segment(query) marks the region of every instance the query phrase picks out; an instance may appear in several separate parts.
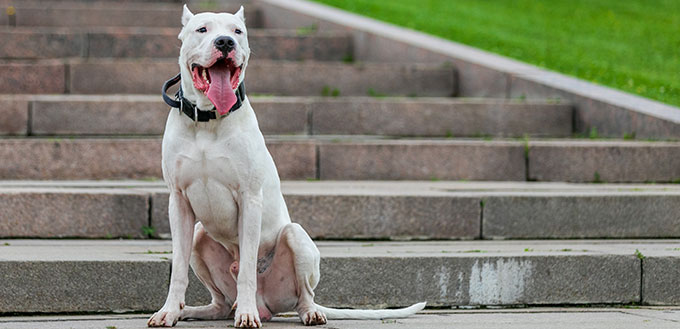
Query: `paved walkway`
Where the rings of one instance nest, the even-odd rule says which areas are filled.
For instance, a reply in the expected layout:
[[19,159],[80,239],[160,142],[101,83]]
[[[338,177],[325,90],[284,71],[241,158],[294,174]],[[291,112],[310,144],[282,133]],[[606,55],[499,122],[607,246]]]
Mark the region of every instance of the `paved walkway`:
[[[395,328],[445,328],[498,329],[566,328],[577,328],[581,329],[598,328],[639,329],[637,328],[672,329],[680,328],[680,308],[645,308],[539,308],[483,310],[428,311],[410,318],[395,320],[365,320],[361,321],[333,320],[327,325],[316,327],[321,328],[349,329],[372,328],[390,329]],[[62,316],[24,317],[0,317],[0,328],[19,329],[24,328],[114,328],[118,329],[129,328],[145,328],[148,315],[127,315]],[[231,319],[221,321],[198,321],[180,322],[176,328],[221,328],[232,327]],[[265,323],[264,327],[270,329],[302,327],[297,317],[291,315],[287,317],[277,317],[271,322]]]

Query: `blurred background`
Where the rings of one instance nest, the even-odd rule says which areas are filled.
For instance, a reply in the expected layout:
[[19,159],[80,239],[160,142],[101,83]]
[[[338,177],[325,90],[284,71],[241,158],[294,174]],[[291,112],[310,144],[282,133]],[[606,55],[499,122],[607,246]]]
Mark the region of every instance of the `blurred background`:
[[324,3],[402,26],[429,33],[593,82],[647,97],[677,106],[680,105],[680,56],[677,51],[680,46],[680,3],[672,0],[637,0],[625,1],[603,0],[550,1],[536,0],[507,1],[499,0],[480,1],[472,0],[434,0],[416,1],[408,0],[386,1],[352,0],[318,0]]

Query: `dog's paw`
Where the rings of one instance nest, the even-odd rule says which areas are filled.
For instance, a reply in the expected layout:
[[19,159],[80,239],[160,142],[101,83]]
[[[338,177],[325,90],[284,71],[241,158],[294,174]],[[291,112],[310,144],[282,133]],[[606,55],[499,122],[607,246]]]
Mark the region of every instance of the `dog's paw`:
[[310,326],[326,324],[327,320],[326,316],[323,312],[316,310],[312,310],[300,314],[300,317],[304,325]]
[[261,328],[262,326],[257,309],[256,307],[249,308],[237,306],[234,318],[234,327],[241,328]]
[[147,323],[148,327],[171,327],[175,325],[179,319],[180,315],[180,309],[178,308],[175,310],[169,310],[164,307],[163,308],[150,317]]

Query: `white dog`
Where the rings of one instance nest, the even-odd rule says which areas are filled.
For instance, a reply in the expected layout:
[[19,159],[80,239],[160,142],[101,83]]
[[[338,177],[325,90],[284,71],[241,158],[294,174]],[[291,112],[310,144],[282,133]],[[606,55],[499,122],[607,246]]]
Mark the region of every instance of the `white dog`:
[[[315,304],[313,291],[320,279],[319,267],[320,255],[314,243],[300,225],[291,222],[280,188],[280,182],[274,162],[267,149],[253,110],[242,86],[250,53],[243,7],[235,15],[224,13],[203,13],[194,15],[184,6],[180,39],[182,43],[179,60],[183,104],[180,111],[171,110],[167,121],[162,147],[162,167],[165,180],[170,190],[169,217],[172,236],[172,270],[169,292],[164,306],[148,320],[148,326],[171,326],[181,319],[216,319],[234,317],[234,327],[261,327],[261,321],[267,321],[276,313],[295,310],[305,325],[325,324],[327,318],[348,319],[373,319],[409,316],[422,309],[425,303],[398,310],[341,310],[328,308]],[[184,299],[188,281],[189,263],[200,280],[212,294],[212,304],[198,307],[185,306]]]

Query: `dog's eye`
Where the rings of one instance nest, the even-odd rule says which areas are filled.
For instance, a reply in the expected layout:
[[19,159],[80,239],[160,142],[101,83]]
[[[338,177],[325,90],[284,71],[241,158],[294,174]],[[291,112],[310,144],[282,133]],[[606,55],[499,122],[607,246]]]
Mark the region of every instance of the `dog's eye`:
[[206,33],[207,31],[206,27],[202,27],[198,29],[195,31],[201,33]]
[[237,34],[242,34],[242,31],[239,29],[235,29],[234,33],[235,32]]

